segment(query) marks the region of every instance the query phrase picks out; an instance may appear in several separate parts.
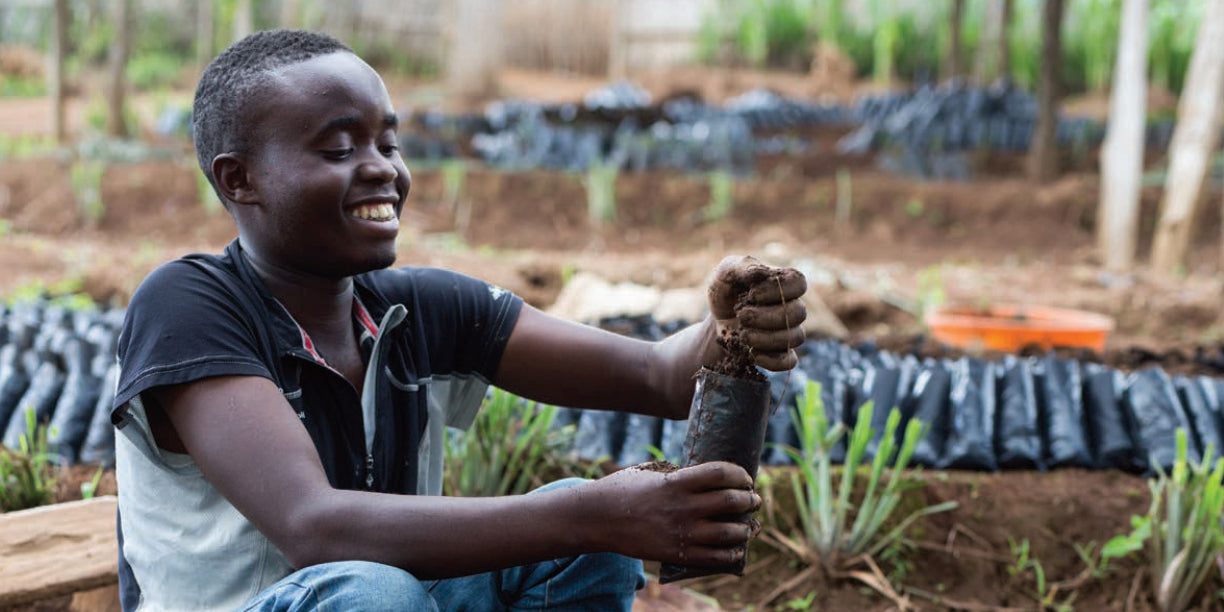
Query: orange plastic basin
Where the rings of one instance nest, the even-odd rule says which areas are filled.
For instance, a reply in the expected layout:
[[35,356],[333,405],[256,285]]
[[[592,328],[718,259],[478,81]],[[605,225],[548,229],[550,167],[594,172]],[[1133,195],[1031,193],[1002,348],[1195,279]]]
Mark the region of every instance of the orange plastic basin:
[[1054,347],[1080,347],[1102,352],[1108,335],[1115,327],[1112,318],[1097,313],[1069,309],[1009,304],[1000,304],[987,307],[960,306],[954,305],[935,308],[925,319],[934,338],[946,344],[963,348],[988,349],[1011,352],[1033,345],[1048,349]]

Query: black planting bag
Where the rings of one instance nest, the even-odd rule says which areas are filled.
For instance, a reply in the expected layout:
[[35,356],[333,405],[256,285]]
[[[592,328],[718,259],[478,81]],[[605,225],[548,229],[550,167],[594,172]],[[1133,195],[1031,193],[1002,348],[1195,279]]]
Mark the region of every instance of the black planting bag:
[[10,418],[1,443],[7,448],[14,449],[19,447],[21,435],[34,435],[27,428],[27,410],[33,410],[38,423],[46,423],[49,419],[58,399],[65,380],[65,375],[54,362],[44,361],[39,366],[31,380],[29,387],[22,397]]
[[1010,355],[1005,357],[1002,366],[998,371],[997,391],[998,395],[995,449],[998,467],[1006,469],[1045,469],[1042,457],[1036,395],[1031,369],[1027,361]]
[[1084,426],[1081,379],[1077,362],[1058,358],[1051,355],[1038,361],[1035,370],[1040,381],[1038,397],[1039,421],[1043,425],[1046,467],[1091,467],[1093,463],[1092,455],[1089,449]]
[[[689,466],[714,461],[728,461],[743,467],[754,480],[756,476],[762,452],[770,409],[770,386],[767,380],[754,380],[729,376],[703,368],[698,373],[695,392],[689,418],[689,427],[682,466]],[[659,583],[668,582],[718,573],[743,574],[747,555],[735,562],[717,567],[688,567],[667,563],[660,565]],[[747,522],[751,518],[750,514],[725,517],[729,521]]]
[[1083,397],[1090,443],[1094,451],[1094,467],[1105,469],[1118,469],[1130,472],[1142,472],[1146,463],[1146,458],[1142,457],[1134,438],[1134,428],[1130,421],[1130,413],[1122,404],[1123,389],[1126,383],[1126,377],[1118,371],[1096,364],[1089,363],[1084,367],[1083,386]]
[[[1131,412],[1141,456],[1146,458],[1150,469],[1159,466],[1166,471],[1170,470],[1176,459],[1176,429],[1181,428],[1188,432],[1192,431],[1191,425],[1169,376],[1160,368],[1149,368],[1132,374],[1124,398],[1126,408]],[[1193,438],[1188,441],[1187,460],[1198,461],[1201,455]]]
[[928,427],[927,435],[920,439],[915,448],[912,459],[914,464],[929,467],[939,467],[943,462],[949,427],[949,393],[951,376],[940,361],[929,360],[920,366],[915,378],[912,390],[907,400],[908,408],[902,410],[909,419],[918,419]]
[[996,401],[994,364],[977,359],[964,358],[957,361],[952,365],[949,397],[951,406],[948,422],[948,434],[941,468],[995,471],[997,467],[993,446],[995,407]]

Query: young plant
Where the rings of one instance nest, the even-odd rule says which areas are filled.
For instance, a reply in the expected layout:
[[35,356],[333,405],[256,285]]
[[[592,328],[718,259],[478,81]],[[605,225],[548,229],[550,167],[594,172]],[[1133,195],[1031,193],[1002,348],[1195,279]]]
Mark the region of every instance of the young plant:
[[618,174],[618,168],[615,164],[605,163],[594,163],[588,169],[586,178],[584,182],[587,192],[588,212],[589,219],[592,226],[599,227],[606,223],[614,222],[617,217],[615,187]]
[[452,438],[445,450],[444,490],[449,495],[470,497],[497,496],[524,493],[545,483],[545,478],[551,474],[590,476],[590,469],[584,469],[578,461],[567,458],[563,452],[571,445],[574,434],[573,425],[557,429],[552,428],[557,411],[556,407],[523,400],[513,394],[494,388],[485,401],[472,427],[466,434]]
[[1187,460],[1187,434],[1180,428],[1176,435],[1177,455],[1170,474],[1157,466],[1157,477],[1148,482],[1153,497],[1147,516],[1132,518],[1133,532],[1128,536],[1116,538],[1109,543],[1124,554],[1143,542],[1148,548],[1157,604],[1163,612],[1174,612],[1186,609],[1200,590],[1224,548],[1224,528],[1220,519],[1224,506],[1224,491],[1221,487],[1221,479],[1224,475],[1224,457],[1213,460],[1214,450],[1209,444],[1198,464]]
[[49,451],[47,426],[37,423],[35,411],[31,408],[26,410],[26,433],[20,436],[18,449],[0,449],[0,513],[46,505],[52,502],[56,479],[56,471]]
[[[858,499],[852,499],[859,466],[863,463],[868,445],[875,433],[870,426],[874,408],[871,401],[860,407],[854,428],[850,434],[840,480],[835,493],[831,452],[846,431],[841,423],[830,424],[820,396],[820,384],[809,381],[796,413],[796,426],[800,442],[800,449],[784,449],[800,467],[792,477],[801,533],[792,536],[771,529],[764,538],[798,556],[801,562],[820,569],[829,577],[845,576],[848,568],[864,561],[874,568],[873,557],[902,538],[906,529],[921,517],[954,509],[957,504],[953,501],[916,509],[886,532],[883,528],[902,500],[904,491],[902,474],[907,467],[917,444],[926,433],[924,424],[916,420],[909,421],[899,445],[896,436],[901,419],[900,411],[894,408],[890,413],[877,451],[871,462],[864,491]],[[853,522],[849,520],[851,509],[857,509]],[[885,478],[890,462],[892,470]]]
[[726,218],[734,207],[734,198],[735,178],[731,173],[724,170],[712,172],[708,175],[708,180],[710,195],[710,201],[704,212],[704,216],[707,221],[718,221]]

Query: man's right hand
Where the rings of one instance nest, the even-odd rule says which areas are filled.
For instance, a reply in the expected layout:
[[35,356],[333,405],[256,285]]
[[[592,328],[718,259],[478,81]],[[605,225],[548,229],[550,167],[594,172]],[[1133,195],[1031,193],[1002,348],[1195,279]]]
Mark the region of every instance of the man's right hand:
[[655,471],[638,466],[630,467],[575,489],[586,489],[601,510],[598,515],[605,521],[603,529],[610,550],[633,557],[696,567],[716,567],[735,562],[745,554],[747,544],[760,528],[755,521],[728,520],[729,516],[749,514],[759,508],[762,499],[753,491],[753,481],[742,467],[728,462],[712,462],[668,472]]

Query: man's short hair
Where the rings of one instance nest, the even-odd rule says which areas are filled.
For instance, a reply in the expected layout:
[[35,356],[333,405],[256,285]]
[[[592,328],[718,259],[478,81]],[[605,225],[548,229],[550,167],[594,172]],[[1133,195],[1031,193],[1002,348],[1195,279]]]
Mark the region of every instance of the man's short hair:
[[210,63],[202,74],[195,92],[192,119],[193,137],[199,166],[216,190],[217,184],[211,168],[213,159],[220,154],[228,152],[244,152],[249,150],[251,129],[247,119],[248,105],[267,82],[269,72],[281,67],[339,51],[351,52],[350,48],[327,34],[297,30],[273,30],[254,33],[231,45]]

